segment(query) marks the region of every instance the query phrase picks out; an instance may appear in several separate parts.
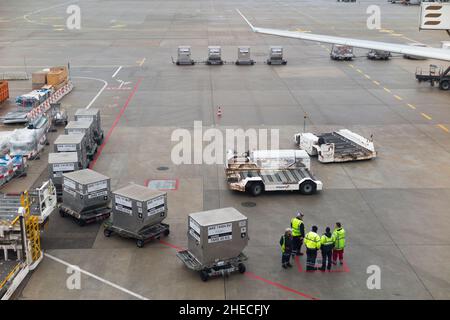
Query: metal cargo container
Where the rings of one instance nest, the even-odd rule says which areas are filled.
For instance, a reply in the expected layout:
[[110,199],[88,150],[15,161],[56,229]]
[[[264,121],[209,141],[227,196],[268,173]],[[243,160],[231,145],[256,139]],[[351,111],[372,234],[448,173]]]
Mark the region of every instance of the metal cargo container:
[[62,177],[63,173],[73,172],[82,168],[79,162],[77,152],[62,152],[60,153],[49,153],[48,163],[49,173],[49,177],[59,192],[60,188],[61,190],[62,184]]
[[61,135],[55,140],[54,145],[54,152],[77,152],[78,158],[81,163],[82,168],[87,168],[89,164],[87,157],[86,145],[85,138],[85,134],[71,134],[67,135]]
[[103,131],[101,125],[101,121],[100,110],[95,108],[88,109],[82,108],[84,109],[78,109],[76,112],[74,117],[75,121],[82,121],[88,119],[89,121],[89,119],[93,120],[94,124],[93,129],[93,137],[96,143],[99,145],[102,143],[103,139]]
[[248,243],[248,218],[234,208],[229,207],[189,214],[188,219],[188,249],[197,260],[203,265],[207,265],[218,261],[222,261],[237,257],[239,256]]
[[87,153],[92,156],[95,152],[97,146],[93,138],[93,120],[86,120],[82,121],[69,121],[65,128],[65,134],[84,134],[85,136]]
[[195,61],[191,59],[191,47],[189,46],[179,46],[178,49],[178,57],[176,63],[178,65],[194,65]]
[[91,210],[102,207],[106,207],[109,203],[110,199],[110,178],[93,170],[87,169],[77,171],[63,174],[63,202],[64,206],[69,208],[78,213],[82,213]]
[[250,48],[251,47],[245,46],[240,46],[242,47],[238,47],[238,57],[236,63],[238,65],[253,65],[254,63],[255,62],[251,59]]
[[167,194],[163,192],[151,190],[146,187],[134,184],[131,184],[127,186],[112,192],[112,222],[114,226],[124,229],[133,233],[138,234],[148,227],[162,222],[167,217]]

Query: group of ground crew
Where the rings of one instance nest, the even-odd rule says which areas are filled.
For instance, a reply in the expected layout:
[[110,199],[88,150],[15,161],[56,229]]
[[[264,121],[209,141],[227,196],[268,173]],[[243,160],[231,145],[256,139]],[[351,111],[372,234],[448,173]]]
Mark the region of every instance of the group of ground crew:
[[[343,263],[343,257],[345,245],[345,239],[346,233],[340,222],[336,222],[335,228],[332,233],[330,227],[326,227],[322,236],[318,236],[318,226],[311,226],[311,231],[305,234],[305,226],[303,221],[304,215],[299,211],[296,216],[291,219],[291,226],[285,230],[285,234],[281,237],[280,242],[282,253],[282,267],[285,269],[292,267],[290,260],[296,256],[303,256],[301,249],[305,243],[307,260],[306,261],[306,271],[313,271],[318,270],[322,271],[331,270],[332,265],[337,265],[338,258],[341,266]],[[321,249],[322,259],[322,266],[319,268],[316,267],[317,252]]]

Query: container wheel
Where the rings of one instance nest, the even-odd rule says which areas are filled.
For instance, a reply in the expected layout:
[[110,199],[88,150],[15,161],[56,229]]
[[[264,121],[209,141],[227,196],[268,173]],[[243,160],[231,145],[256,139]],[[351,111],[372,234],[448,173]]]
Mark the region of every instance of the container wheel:
[[105,228],[104,231],[104,236],[106,237],[110,237],[111,236],[113,232],[110,230]]
[[264,185],[261,183],[252,183],[249,188],[249,192],[255,197],[261,195],[264,190]]
[[140,239],[139,238],[136,242],[137,247],[142,248],[143,248],[145,243],[144,242],[144,241]]
[[243,263],[239,263],[238,268],[239,273],[243,274],[244,273],[246,272],[246,268],[244,264]]
[[208,281],[209,277],[209,275],[207,271],[208,270],[201,270],[200,272],[200,276],[201,280],[205,282]]
[[309,180],[307,180],[300,184],[300,185],[299,189],[302,194],[309,195],[313,194],[316,190],[316,185],[313,181]]
[[450,81],[448,80],[444,80],[440,82],[439,86],[441,90],[449,90],[450,88]]
[[63,218],[67,217],[66,216],[65,212],[64,211],[60,209],[59,212],[60,216]]
[[164,231],[164,236],[168,236],[170,234],[170,230],[168,229]]
[[80,218],[77,222],[80,227],[82,227],[86,225],[86,221],[81,219]]

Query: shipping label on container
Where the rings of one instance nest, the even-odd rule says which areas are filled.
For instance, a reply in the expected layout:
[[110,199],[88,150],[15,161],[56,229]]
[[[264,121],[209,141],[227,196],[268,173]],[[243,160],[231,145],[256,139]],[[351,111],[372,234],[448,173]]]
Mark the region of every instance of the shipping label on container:
[[[88,183],[87,190],[89,192],[91,192],[107,188],[107,181],[99,181],[101,182],[97,182],[89,184]],[[131,206],[131,201],[130,204],[129,206]],[[117,200],[117,195],[116,198]]]
[[131,207],[126,207],[116,203],[115,207],[116,209],[116,210],[126,213],[130,215],[132,215],[132,212]]
[[242,227],[246,226],[246,220],[241,220],[243,221],[239,221],[239,226]]
[[76,149],[76,145],[72,144],[58,144],[57,147],[58,152],[66,152],[77,151]]
[[130,215],[132,215],[132,204],[131,200],[125,197],[123,197],[119,195],[115,195],[115,208],[119,211],[124,212]]
[[100,197],[107,196],[108,192],[106,190],[104,191],[89,193],[88,195],[88,199],[91,199]]
[[76,197],[76,192],[72,190],[71,189],[66,187],[65,185],[64,187],[64,191],[68,193],[74,197]]
[[74,171],[75,170],[75,166],[74,163],[65,163],[61,164],[53,164],[53,171],[56,172]]
[[165,208],[165,196],[160,196],[156,198],[148,201],[147,202],[147,215],[149,216],[154,215],[159,213],[164,212]]
[[84,129],[67,129],[68,131],[68,133],[83,134],[84,134],[86,130]]
[[65,178],[64,179],[64,183],[63,181],[65,188],[66,186],[74,190],[76,190],[76,183],[73,181],[69,179]]
[[232,223],[225,223],[227,224],[222,224],[208,227],[208,243],[212,243],[230,240],[232,239]]

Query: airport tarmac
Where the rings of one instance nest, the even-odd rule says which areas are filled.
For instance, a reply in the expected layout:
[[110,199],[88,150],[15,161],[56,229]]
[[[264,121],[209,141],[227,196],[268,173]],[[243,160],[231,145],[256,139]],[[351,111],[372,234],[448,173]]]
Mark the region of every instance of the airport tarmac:
[[[366,50],[356,50],[357,58],[350,63],[329,60],[329,45],[254,34],[234,9],[239,8],[255,26],[294,30],[390,42],[407,43],[417,41],[436,47],[449,36],[443,32],[418,31],[418,6],[393,5],[382,0],[340,4],[332,0],[306,1],[241,0],[111,1],[45,1],[44,5],[28,0],[6,0],[1,3],[0,24],[0,72],[26,70],[30,72],[47,66],[69,64],[75,89],[61,101],[72,116],[76,109],[90,105],[101,110],[106,138],[93,169],[111,177],[112,190],[132,182],[140,184],[157,179],[178,179],[178,188],[168,192],[170,237],[140,249],[131,241],[117,237],[105,238],[100,224],[81,227],[54,214],[41,237],[46,256],[18,295],[19,299],[442,299],[450,299],[450,216],[450,132],[449,93],[415,81],[414,74],[418,66],[426,70],[431,62],[446,67],[445,62],[406,60],[397,56],[388,61],[370,61],[364,57]],[[279,129],[281,148],[294,148],[293,134],[302,131],[305,113],[307,131],[318,132],[347,128],[367,137],[373,134],[378,157],[371,161],[324,165],[312,159],[313,171],[324,184],[324,190],[312,197],[292,193],[268,193],[256,198],[227,190],[222,165],[174,165],[171,159],[172,133],[177,127],[192,130],[195,121],[202,121],[203,128]],[[175,255],[176,251],[187,246],[187,214],[231,205],[250,218],[247,273],[202,282],[197,274],[187,269]],[[339,220],[348,233],[344,265],[331,273],[305,273],[305,257],[301,257],[290,271],[281,268],[279,239],[298,210],[304,213],[306,227],[319,226],[319,233]],[[194,60],[205,60],[208,45],[221,45],[224,59],[231,62],[236,59],[237,45],[249,45],[256,65],[176,66],[171,61],[179,45],[191,45]],[[264,65],[270,45],[282,45],[288,63],[285,67]],[[66,9],[72,3],[81,7],[81,30],[65,29]],[[382,30],[368,30],[366,8],[373,3],[381,7]],[[69,289],[67,263],[83,269],[80,289]],[[381,271],[381,289],[368,290],[369,266],[378,266]],[[11,98],[32,88],[29,81],[10,81]],[[46,153],[37,164],[31,184],[46,177],[46,157]],[[7,186],[8,190],[24,188],[15,180]],[[219,105],[224,113],[220,118],[215,115]]]

